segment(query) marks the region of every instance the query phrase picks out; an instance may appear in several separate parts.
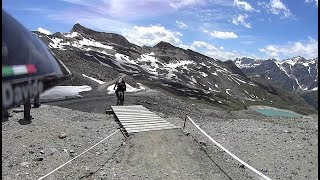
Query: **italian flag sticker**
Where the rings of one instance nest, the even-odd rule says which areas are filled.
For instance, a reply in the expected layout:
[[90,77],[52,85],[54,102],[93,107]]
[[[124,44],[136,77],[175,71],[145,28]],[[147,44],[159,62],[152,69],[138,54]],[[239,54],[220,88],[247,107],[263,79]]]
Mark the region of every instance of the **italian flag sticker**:
[[27,74],[33,74],[37,72],[37,70],[34,64],[29,64],[25,65],[21,65],[7,66],[2,66],[2,75],[3,77],[12,76]]

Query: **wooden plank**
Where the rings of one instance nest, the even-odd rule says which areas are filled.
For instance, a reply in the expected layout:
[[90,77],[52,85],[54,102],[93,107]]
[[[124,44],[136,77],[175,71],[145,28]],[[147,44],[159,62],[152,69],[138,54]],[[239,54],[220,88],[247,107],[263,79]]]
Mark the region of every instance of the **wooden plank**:
[[126,124],[125,127],[128,128],[143,127],[154,127],[167,125],[169,126],[173,125],[171,124],[167,122],[168,123],[155,123],[141,124]]
[[138,119],[134,120],[122,120],[121,123],[141,123],[156,122],[167,122],[167,121],[160,119]]
[[169,122],[162,121],[160,122],[125,122],[121,124],[125,126],[127,126],[125,127],[132,125],[136,125],[137,126],[147,124],[151,124],[149,125],[154,124],[165,124]]
[[153,130],[160,130],[173,129],[177,127],[164,127],[162,128],[157,128],[151,129],[147,129],[133,130],[127,130],[128,133],[132,133],[143,132]]
[[135,122],[165,122],[165,120],[159,119],[135,119],[131,120],[127,119],[128,120],[121,120],[120,122],[128,123],[132,122],[130,123]]
[[167,126],[161,126],[147,127],[133,127],[135,128],[131,127],[125,129],[128,131],[135,130],[150,130],[154,129],[167,128],[175,128],[175,126],[171,126],[165,125]]
[[155,113],[149,112],[132,112],[134,113],[130,112],[121,112],[113,111],[118,115],[123,115],[121,114],[125,115],[134,114],[132,115],[139,114],[153,115],[157,115]]
[[140,115],[138,116],[124,115],[117,115],[118,119],[124,119],[128,118],[126,119],[130,118],[134,119],[135,118],[161,118],[157,116]]
[[160,117],[154,114],[118,114],[117,112],[117,117],[156,117],[160,118]]
[[124,110],[128,109],[132,109],[136,110],[139,109],[144,110],[148,110],[148,109],[142,106],[111,106],[112,109],[117,110],[123,110],[124,108]]
[[155,116],[121,116],[117,118],[123,120],[128,120],[133,119],[131,120],[136,119],[162,119],[163,121],[163,118]]

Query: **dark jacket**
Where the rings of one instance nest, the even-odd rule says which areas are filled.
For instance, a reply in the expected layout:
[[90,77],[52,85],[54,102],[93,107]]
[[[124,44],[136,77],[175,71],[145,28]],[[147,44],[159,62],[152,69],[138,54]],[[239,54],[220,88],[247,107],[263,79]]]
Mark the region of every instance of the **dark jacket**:
[[118,83],[120,82],[116,82],[114,89],[117,88],[116,91],[126,91],[126,84],[124,80],[121,81],[123,82]]

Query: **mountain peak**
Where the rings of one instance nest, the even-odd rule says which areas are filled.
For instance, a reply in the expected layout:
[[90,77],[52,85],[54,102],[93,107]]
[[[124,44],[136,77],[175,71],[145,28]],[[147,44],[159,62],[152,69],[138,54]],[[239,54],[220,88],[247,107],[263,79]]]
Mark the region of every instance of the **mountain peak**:
[[159,43],[154,46],[154,47],[163,48],[173,48],[176,46],[173,46],[173,45],[169,43],[164,41],[160,41]]
[[297,56],[283,60],[286,61],[293,61],[294,62],[303,61],[307,60],[303,57],[301,56]]
[[301,61],[302,59],[302,61],[307,60],[303,57],[301,56],[295,56],[297,57],[293,57],[292,59],[297,61]]
[[92,32],[92,30],[85,27],[78,23],[76,23],[72,28],[70,32],[75,32],[84,33],[88,31],[89,30],[91,30]]
[[86,38],[90,38],[94,39],[98,41],[111,43],[116,44],[127,47],[131,47],[133,46],[126,38],[121,35],[115,33],[111,33],[101,32],[95,31],[85,27],[78,23],[77,23],[72,27],[71,32],[76,32],[81,34],[82,35]]

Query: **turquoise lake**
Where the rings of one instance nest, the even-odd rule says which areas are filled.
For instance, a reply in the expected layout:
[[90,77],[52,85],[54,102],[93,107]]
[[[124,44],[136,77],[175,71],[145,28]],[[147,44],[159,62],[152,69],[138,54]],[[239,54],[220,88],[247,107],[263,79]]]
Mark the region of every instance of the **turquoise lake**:
[[284,110],[278,109],[267,109],[263,108],[265,109],[255,109],[256,112],[258,112],[267,116],[274,116],[289,117],[302,117],[302,115],[296,113],[290,112]]

